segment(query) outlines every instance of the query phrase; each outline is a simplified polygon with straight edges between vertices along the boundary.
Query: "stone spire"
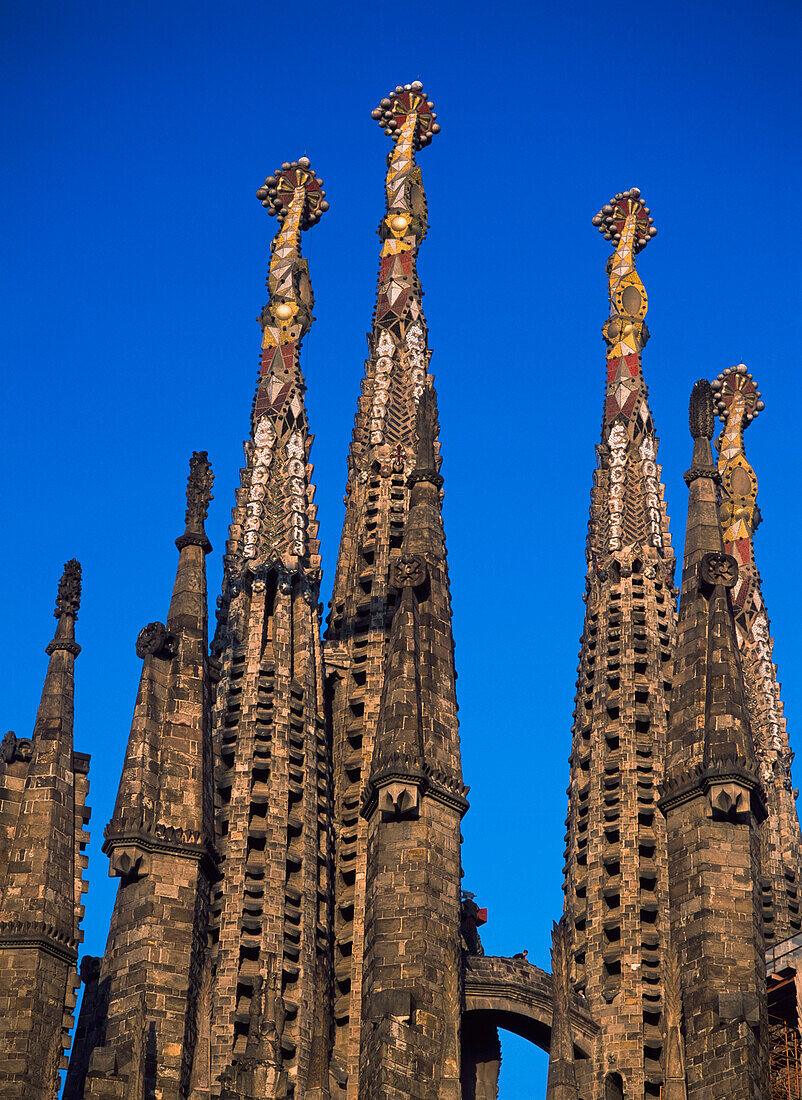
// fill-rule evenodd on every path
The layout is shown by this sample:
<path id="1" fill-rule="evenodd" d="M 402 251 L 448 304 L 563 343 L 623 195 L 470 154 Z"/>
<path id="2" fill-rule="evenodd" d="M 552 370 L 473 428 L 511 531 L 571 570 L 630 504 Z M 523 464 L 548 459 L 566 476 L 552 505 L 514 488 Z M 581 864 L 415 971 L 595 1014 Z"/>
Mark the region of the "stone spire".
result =
<path id="1" fill-rule="evenodd" d="M 743 695 L 743 682 L 729 595 L 738 578 L 738 563 L 723 548 L 718 509 L 719 473 L 712 459 L 710 443 L 714 428 L 713 392 L 707 380 L 696 382 L 691 398 L 690 423 L 694 444 L 692 465 L 687 474 L 689 504 L 665 779 L 661 804 L 667 822 L 671 925 L 681 973 L 688 1100 L 754 1100 L 768 1096 L 764 943 L 760 905 L 759 827 L 766 815 Z"/>
<path id="2" fill-rule="evenodd" d="M 7 733 L 0 747 L 0 1006 L 0 1093 L 9 1100 L 51 1100 L 58 1091 L 58 1070 L 66 1067 L 62 1055 L 68 1045 L 77 985 L 77 948 L 83 937 L 78 928 L 82 915 L 82 871 L 88 864 L 82 853 L 90 836 L 82 829 L 90 814 L 85 804 L 88 787 L 88 756 L 73 752 L 74 662 L 81 649 L 74 637 L 81 592 L 81 567 L 75 559 L 67 563 L 58 587 L 55 636 L 46 649 L 50 659 L 31 740 Z"/>
<path id="3" fill-rule="evenodd" d="M 389 646 L 371 770 L 362 811 L 368 826 L 367 851 L 361 1065 L 359 1092 L 360 1100 L 455 1099 L 460 1098 L 460 822 L 468 806 L 461 774 L 450 601 L 440 500 L 441 477 L 435 468 L 434 445 L 437 429 L 436 398 L 432 388 L 420 396 L 417 417 L 417 462 L 410 478 L 410 505 L 401 554 L 391 561 L 390 582 L 398 593 Z M 405 951 L 398 953 L 398 925 L 404 929 Z"/>
<path id="4" fill-rule="evenodd" d="M 279 230 L 273 240 L 267 282 L 270 297 L 259 318 L 262 329 L 262 353 L 252 413 L 251 438 L 245 445 L 246 466 L 242 473 L 226 549 L 227 577 L 236 578 L 246 564 L 252 571 L 277 564 L 290 571 L 300 569 L 318 576 L 320 567 L 316 514 L 309 459 L 312 443 L 305 406 L 305 384 L 300 366 L 301 343 L 312 322 L 313 294 L 306 261 L 300 254 L 302 232 L 318 222 L 329 206 L 321 182 L 305 157 L 296 162 L 286 163 L 257 190 L 257 196 L 279 223 Z M 225 588 L 223 605 L 226 609 L 232 594 Z"/>
<path id="5" fill-rule="evenodd" d="M 635 257 L 657 231 L 638 188 L 616 195 L 592 221 L 615 249 L 607 264 L 610 314 L 602 329 L 606 350 L 606 395 L 591 498 L 587 545 L 586 611 L 581 643 L 573 729 L 565 857 L 565 938 L 572 984 L 582 992 L 602 1031 L 593 1073 L 594 1087 L 601 1093 L 607 1074 L 624 1078 L 632 1096 L 658 1097 L 663 1079 L 661 1059 L 664 1037 L 662 961 L 668 932 L 666 913 L 667 890 L 663 821 L 656 809 L 655 787 L 661 778 L 675 621 L 673 593 L 674 568 L 655 432 L 640 358 L 648 337 L 646 292 L 635 266 Z"/>
<path id="6" fill-rule="evenodd" d="M 320 561 L 309 457 L 311 445 L 299 357 L 301 341 L 312 320 L 313 298 L 307 264 L 300 254 L 302 232 L 316 223 L 328 208 L 322 184 L 304 157 L 269 176 L 256 195 L 279 220 L 267 282 L 270 297 L 261 315 L 262 355 L 249 442 L 226 547 L 224 583 L 212 653 L 217 687 L 213 723 L 217 768 L 218 834 L 222 873 L 213 895 L 211 925 L 213 979 L 204 1024 L 210 1035 L 210 1085 L 213 1095 L 236 1096 L 292 1094 L 314 1100 L 329 1098 L 329 1029 L 331 996 L 329 887 L 331 852 L 330 756 L 325 722 L 319 593 Z"/>
<path id="7" fill-rule="evenodd" d="M 549 1052 L 549 1065 L 546 1096 L 547 1100 L 577 1100 L 578 1092 L 574 1064 L 573 1042 L 570 1027 L 570 989 L 569 966 L 566 949 L 566 937 L 562 922 L 553 924 L 551 949 L 553 993 L 552 1024 Z"/>
<path id="8" fill-rule="evenodd" d="M 718 469 L 722 479 L 719 511 L 725 552 L 734 556 L 738 564 L 738 578 L 730 594 L 743 673 L 747 706 L 762 785 L 767 798 L 768 818 L 762 833 L 761 855 L 764 926 L 767 946 L 784 940 L 800 932 L 800 857 L 802 842 L 791 777 L 792 759 L 776 668 L 773 659 L 773 641 L 755 557 L 754 535 L 761 518 L 757 502 L 757 477 L 747 459 L 744 444 L 744 431 L 765 406 L 754 379 L 743 363 L 724 370 L 712 384 L 723 429 L 717 441 Z"/>
<path id="9" fill-rule="evenodd" d="M 135 646 L 143 666 L 114 813 L 106 829 L 103 850 L 109 856 L 110 874 L 120 880 L 98 986 L 104 993 L 94 999 L 98 1020 L 80 1020 L 84 1042 L 102 1042 L 89 1053 L 76 1046 L 76 1070 L 69 1083 L 72 1094 L 98 1100 L 160 1089 L 165 1100 L 186 1096 L 196 1050 L 198 999 L 205 959 L 204 927 L 208 916 L 210 883 L 215 873 L 209 678 L 207 663 L 207 600 L 205 556 L 211 549 L 203 525 L 211 495 L 212 473 L 205 452 L 196 452 L 190 460 L 185 533 L 175 541 L 180 553 L 167 623 L 153 622 L 141 630 Z"/>
<path id="10" fill-rule="evenodd" d="M 718 488 L 721 478 L 712 458 L 710 441 L 714 430 L 713 394 L 708 381 L 700 380 L 693 387 L 690 405 L 690 429 L 694 441 L 692 466 L 685 476 L 690 487 L 683 578 L 670 735 L 668 745 L 666 776 L 670 779 L 698 765 L 708 765 L 723 758 L 740 759 L 747 774 L 756 776 L 749 780 L 749 790 L 757 784 L 753 744 L 746 711 L 741 670 L 728 592 L 736 583 L 739 570 L 735 559 L 724 553 L 718 511 Z"/>
<path id="11" fill-rule="evenodd" d="M 393 143 L 387 162 L 386 211 L 377 229 L 381 242 L 377 296 L 348 461 L 345 518 L 338 557 L 325 650 L 332 695 L 333 749 L 337 842 L 335 876 L 335 975 L 336 979 L 334 1071 L 340 1086 L 339 1096 L 354 1100 L 358 1094 L 361 1023 L 362 939 L 367 828 L 359 813 L 363 788 L 371 764 L 391 618 L 389 580 L 392 559 L 400 555 L 409 501 L 408 477 L 415 464 L 415 419 L 418 400 L 431 382 L 426 324 L 422 308 L 422 291 L 416 269 L 417 253 L 428 227 L 425 193 L 415 155 L 439 130 L 432 104 L 419 82 L 396 87 L 372 113 Z"/>

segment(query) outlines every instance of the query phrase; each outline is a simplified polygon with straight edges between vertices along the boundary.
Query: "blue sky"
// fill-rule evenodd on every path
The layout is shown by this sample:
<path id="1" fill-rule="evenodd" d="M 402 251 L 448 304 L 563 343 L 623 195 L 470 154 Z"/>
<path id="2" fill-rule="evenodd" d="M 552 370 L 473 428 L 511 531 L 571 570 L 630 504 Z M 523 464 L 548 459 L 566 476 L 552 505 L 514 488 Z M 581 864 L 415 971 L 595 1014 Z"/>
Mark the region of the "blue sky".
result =
<path id="1" fill-rule="evenodd" d="M 408 6 L 170 2 L 3 4 L 0 49 L 6 103 L 0 131 L 5 232 L 0 268 L 5 396 L 0 434 L 5 503 L 3 559 L 8 670 L 0 685 L 4 726 L 25 735 L 32 727 L 53 626 L 52 601 L 63 561 L 77 555 L 85 568 L 77 679 L 76 747 L 92 753 L 93 836 L 85 947 L 101 954 L 114 892 L 99 845 L 112 808 L 139 672 L 133 644 L 141 625 L 166 615 L 182 524 L 188 455 L 207 448 L 216 472 L 209 587 L 214 594 L 258 362 L 258 326 L 273 222 L 254 198 L 255 188 L 283 161 L 307 154 L 326 185 L 332 210 L 305 238 L 318 317 L 303 350 L 328 599 L 342 515 L 345 462 L 373 305 L 387 140 L 368 114 L 394 85 L 420 78 L 436 105 L 443 131 L 420 156 L 432 224 L 419 261 L 440 403 L 465 771 L 473 805 L 464 823 L 466 885 L 490 911 L 484 937 L 488 953 L 528 951 L 531 960 L 547 966 L 550 922 L 560 912 L 563 826 L 589 490 L 601 415 L 606 247 L 589 220 L 614 192 L 638 185 L 660 232 L 638 263 L 650 298 L 651 341 L 644 353 L 675 545 L 681 548 L 690 449 L 685 409 L 692 382 L 744 358 L 761 386 L 767 408 L 746 435 L 764 519 L 757 542 L 793 745 L 802 717 L 802 679 L 793 652 L 799 608 L 787 586 L 798 574 L 800 347 L 800 6 L 793 2 L 661 2 L 613 6 L 467 2 Z M 512 1040 L 504 1045 L 504 1100 L 542 1093 L 546 1057 Z"/>

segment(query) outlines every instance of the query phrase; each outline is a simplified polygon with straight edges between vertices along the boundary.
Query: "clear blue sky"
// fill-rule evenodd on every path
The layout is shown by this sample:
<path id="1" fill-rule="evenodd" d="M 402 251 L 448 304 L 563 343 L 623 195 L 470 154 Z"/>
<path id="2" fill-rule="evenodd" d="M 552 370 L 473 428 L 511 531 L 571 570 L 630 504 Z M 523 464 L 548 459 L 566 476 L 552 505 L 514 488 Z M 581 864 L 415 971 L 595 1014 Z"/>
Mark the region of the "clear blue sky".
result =
<path id="1" fill-rule="evenodd" d="M 52 602 L 63 561 L 76 555 L 84 565 L 84 602 L 78 626 L 76 748 L 92 753 L 93 832 L 85 948 L 102 953 L 114 891 L 99 844 L 112 808 L 140 670 L 133 643 L 143 624 L 167 615 L 189 452 L 207 448 L 218 480 L 210 516 L 210 588 L 214 594 L 256 373 L 269 239 L 276 228 L 253 196 L 257 185 L 284 160 L 307 154 L 326 184 L 332 210 L 304 239 L 318 305 L 304 353 L 328 599 L 342 515 L 345 460 L 373 305 L 387 140 L 368 113 L 395 84 L 421 79 L 435 102 L 443 131 L 420 156 L 432 224 L 419 260 L 440 402 L 465 771 L 473 805 L 464 823 L 466 884 L 491 911 L 483 939 L 490 954 L 520 951 L 547 967 L 550 922 L 560 913 L 563 826 L 589 491 L 601 415 L 606 247 L 589 220 L 614 192 L 638 185 L 660 231 L 638 264 L 651 299 L 645 369 L 659 433 L 675 544 L 681 546 L 690 451 L 685 408 L 692 383 L 744 358 L 760 382 L 767 408 L 746 435 L 765 520 L 757 542 L 793 745 L 802 723 L 802 677 L 793 653 L 798 627 L 798 542 L 800 378 L 800 6 L 795 0 L 662 2 L 627 5 L 462 2 L 406 6 L 182 2 L 7 2 L 0 17 L 5 112 L 0 123 L 5 230 L 1 271 L 5 533 L 1 543 L 7 674 L 0 685 L 4 726 L 26 735 L 32 726 L 53 627 Z M 546 1057 L 518 1042 L 505 1043 L 502 1096 L 521 1100 L 543 1092 Z"/>

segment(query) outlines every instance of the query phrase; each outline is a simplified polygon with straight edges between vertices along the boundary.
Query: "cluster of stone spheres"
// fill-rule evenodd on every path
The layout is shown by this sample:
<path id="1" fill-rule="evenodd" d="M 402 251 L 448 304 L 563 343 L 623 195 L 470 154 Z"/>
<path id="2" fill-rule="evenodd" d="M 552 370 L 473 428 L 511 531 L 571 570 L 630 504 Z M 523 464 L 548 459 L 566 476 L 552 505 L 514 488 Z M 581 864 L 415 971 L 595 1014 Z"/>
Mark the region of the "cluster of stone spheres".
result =
<path id="1" fill-rule="evenodd" d="M 175 584 L 165 621 L 147 624 L 136 641 L 142 671 L 116 804 L 102 847 L 119 885 L 104 956 L 79 958 L 89 759 L 73 748 L 73 685 L 81 573 L 71 560 L 60 583 L 42 698 L 31 739 L 7 734 L 0 750 L 0 1089 L 3 1100 L 52 1100 L 65 1070 L 64 1100 L 489 1100 L 498 1096 L 499 1028 L 511 1029 L 548 1051 L 550 1100 L 763 1100 L 799 1097 L 800 831 L 770 629 L 754 554 L 757 481 L 744 449 L 744 430 L 764 407 L 755 380 L 741 363 L 693 386 L 686 540 L 678 593 L 655 432 L 642 370 L 648 300 L 634 261 L 656 231 L 639 189 L 617 193 L 593 220 L 610 245 L 605 406 L 591 493 L 584 620 L 571 745 L 563 913 L 554 927 L 551 975 L 522 958 L 485 956 L 478 931 L 485 914 L 461 887 L 460 822 L 468 807 L 461 769 L 436 402 L 416 259 L 427 228 L 427 206 L 416 154 L 439 130 L 433 103 L 416 83 L 397 87 L 372 114 L 390 140 L 376 303 L 348 461 L 345 517 L 326 631 L 319 602 L 320 552 L 299 347 L 312 321 L 313 295 L 301 237 L 329 209 L 322 184 L 306 158 L 282 164 L 257 193 L 279 224 L 272 248 L 250 435 L 226 543 L 216 626 L 208 641 L 205 522 L 213 481 L 206 453 L 192 455 Z M 83 1000 L 72 1043 L 73 1011 L 82 981 Z"/>

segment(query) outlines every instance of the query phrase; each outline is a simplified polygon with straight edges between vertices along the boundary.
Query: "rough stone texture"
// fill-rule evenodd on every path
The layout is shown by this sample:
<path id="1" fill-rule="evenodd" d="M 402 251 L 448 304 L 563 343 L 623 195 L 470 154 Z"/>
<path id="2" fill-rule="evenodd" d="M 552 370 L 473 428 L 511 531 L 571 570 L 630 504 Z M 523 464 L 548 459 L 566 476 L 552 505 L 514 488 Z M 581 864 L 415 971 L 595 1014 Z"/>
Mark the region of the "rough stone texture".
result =
<path id="1" fill-rule="evenodd" d="M 368 825 L 358 812 L 373 753 L 393 599 L 389 584 L 390 562 L 400 553 L 409 501 L 407 478 L 414 464 L 416 404 L 425 387 L 431 384 L 426 324 L 421 305 L 422 293 L 416 269 L 417 252 L 427 228 L 426 201 L 413 153 L 425 142 L 432 115 L 422 90 L 402 91 L 388 99 L 398 125 L 388 163 L 386 186 L 387 212 L 378 229 L 382 243 L 377 297 L 367 359 L 348 460 L 345 518 L 339 550 L 325 649 L 332 694 L 333 753 L 336 845 L 334 877 L 335 997 L 334 1078 L 339 1096 L 355 1100 L 359 1091 L 363 948 Z"/>
<path id="2" fill-rule="evenodd" d="M 571 754 L 563 916 L 554 930 L 553 978 L 525 960 L 485 957 L 478 930 L 486 915 L 461 887 L 460 821 L 468 805 L 461 770 L 436 409 L 415 260 L 426 229 L 426 204 L 414 155 L 440 127 L 419 83 L 397 88 L 373 114 L 395 143 L 389 159 L 378 298 L 350 454 L 345 518 L 327 638 L 320 641 L 320 558 L 300 349 L 314 302 L 300 237 L 327 209 L 322 186 L 305 159 L 283 165 L 256 194 L 281 223 L 272 247 L 258 384 L 228 539 L 215 638 L 207 654 L 204 525 L 212 474 L 204 453 L 193 455 L 176 582 L 166 623 L 150 622 L 136 641 L 143 669 L 115 811 L 103 845 L 120 883 L 104 958 L 82 960 L 84 996 L 64 1097 L 77 1100 L 497 1100 L 503 1027 L 550 1051 L 548 1095 L 556 1100 L 767 1100 L 797 1094 L 802 941 L 798 921 L 799 827 L 790 786 L 790 756 L 751 541 L 756 523 L 756 482 L 743 452 L 743 419 L 759 402 L 747 371 L 723 372 L 716 390 L 725 425 L 716 469 L 709 446 L 714 423 L 711 386 L 697 384 L 690 409 L 694 444 L 679 639 L 674 614 L 673 559 L 641 356 L 646 339 L 646 295 L 633 259 L 656 232 L 637 188 L 616 196 L 593 221 L 615 248 L 608 267 L 607 388 L 588 532 L 586 602 Z M 57 633 L 33 738 L 5 737 L 0 748 L 0 1085 L 3 1096 L 55 1100 L 56 1072 L 74 997 L 88 760 L 72 750 L 73 621 L 77 610 L 76 568 L 70 566 L 59 589 Z"/>
<path id="3" fill-rule="evenodd" d="M 193 456 L 188 487 L 187 532 L 178 540 L 179 562 L 166 625 L 152 624 L 141 632 L 136 649 L 143 658 L 143 669 L 114 814 L 105 834 L 104 850 L 110 858 L 110 873 L 120 878 L 106 950 L 100 966 L 97 989 L 88 990 L 95 1017 L 83 1020 L 70 1087 L 75 1095 L 97 1098 L 159 1091 L 163 1100 L 176 1100 L 187 1095 L 197 1051 L 199 995 L 205 959 L 210 882 L 214 874 L 212 776 L 205 561 L 209 546 L 202 527 L 212 482 L 205 453 Z M 197 494 L 206 499 L 198 515 Z M 83 1094 L 79 1074 L 86 1072 Z"/>
<path id="4" fill-rule="evenodd" d="M 320 564 L 310 451 L 312 443 L 304 402 L 305 385 L 300 368 L 300 343 L 312 320 L 313 299 L 306 262 L 300 255 L 301 234 L 321 211 L 320 184 L 305 160 L 283 167 L 273 179 L 286 213 L 273 244 L 268 283 L 269 301 L 262 313 L 262 355 L 249 442 L 226 549 L 224 585 L 213 648 L 217 683 L 214 724 L 216 763 L 217 838 L 222 875 L 214 890 L 210 963 L 212 972 L 208 1022 L 211 1048 L 210 1095 L 327 1097 L 331 988 L 330 965 L 331 764 L 326 724 L 319 603 Z"/>
<path id="5" fill-rule="evenodd" d="M 47 648 L 50 659 L 32 738 L 28 740 L 7 734 L 0 750 L 0 1052 L 0 1094 L 9 1100 L 50 1100 L 57 1094 L 59 1069 L 65 1068 L 78 976 L 75 968 L 82 916 L 83 870 L 87 864 L 83 851 L 90 837 L 83 827 L 88 820 L 88 755 L 73 752 L 74 661 L 80 650 L 73 631 L 80 598 L 80 566 L 74 561 L 67 564 L 60 584 L 55 614 L 58 620 L 55 638 Z"/>
<path id="6" fill-rule="evenodd" d="M 428 389 L 420 398 L 417 420 L 418 454 L 412 475 L 410 507 L 401 555 L 394 563 L 390 581 L 400 588 L 393 621 L 373 757 L 363 810 L 368 826 L 361 1046 L 360 1098 L 456 1098 L 460 1096 L 460 821 L 467 807 L 461 773 L 449 591 L 439 493 L 442 480 L 434 468 L 434 441 L 437 427 L 434 391 Z"/>
<path id="7" fill-rule="evenodd" d="M 760 776 L 767 803 L 768 818 L 761 832 L 761 889 L 766 946 L 786 940 L 800 931 L 800 853 L 802 842 L 791 775 L 792 759 L 773 651 L 773 640 L 755 557 L 754 535 L 761 518 L 757 502 L 758 479 L 745 454 L 744 431 L 763 408 L 760 391 L 744 363 L 724 370 L 712 384 L 724 428 L 716 442 L 721 486 L 719 513 L 725 552 L 736 557 L 740 573 L 730 595 L 743 672 L 746 701 Z"/>
<path id="8" fill-rule="evenodd" d="M 766 816 L 743 693 L 743 682 L 728 590 L 737 581 L 737 564 L 724 554 L 718 515 L 717 472 L 712 461 L 707 427 L 694 431 L 694 406 L 712 398 L 708 382 L 697 382 L 692 397 L 693 465 L 688 473 L 689 505 L 665 781 L 661 803 L 667 822 L 672 943 L 676 946 L 681 977 L 688 1100 L 760 1100 L 768 1096 L 767 1021 L 763 931 L 760 892 L 760 826 Z"/>
<path id="9" fill-rule="evenodd" d="M 660 1096 L 664 1039 L 662 963 L 667 936 L 667 887 L 664 822 L 656 807 L 657 785 L 661 781 L 675 625 L 673 586 L 674 565 L 657 456 L 657 442 L 641 366 L 641 351 L 646 339 L 646 294 L 633 262 L 645 209 L 639 195 L 614 203 L 622 235 L 608 266 L 611 314 L 603 329 L 607 352 L 607 381 L 601 441 L 592 491 L 587 548 L 586 614 L 581 644 L 571 757 L 565 869 L 565 927 L 574 987 L 582 990 L 601 1031 L 592 1087 L 598 1095 L 610 1070 L 624 1076 L 630 1096 Z"/>

